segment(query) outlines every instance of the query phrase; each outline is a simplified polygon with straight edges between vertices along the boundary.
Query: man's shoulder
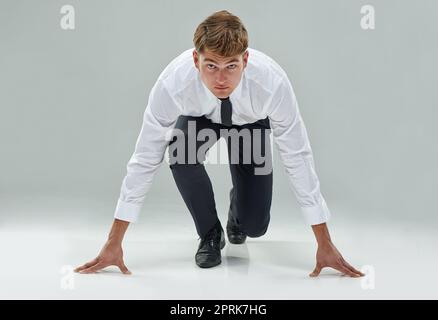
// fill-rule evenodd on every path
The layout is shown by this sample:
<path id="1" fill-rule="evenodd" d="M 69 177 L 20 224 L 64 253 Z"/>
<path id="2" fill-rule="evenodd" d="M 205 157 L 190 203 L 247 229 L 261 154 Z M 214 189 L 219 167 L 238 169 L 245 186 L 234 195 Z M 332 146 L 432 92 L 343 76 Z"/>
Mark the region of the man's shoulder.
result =
<path id="1" fill-rule="evenodd" d="M 287 75 L 285 71 L 272 57 L 265 53 L 259 50 L 252 48 L 248 48 L 249 55 L 247 67 L 245 72 L 248 79 L 254 81 L 261 85 L 271 86 L 276 84 L 287 79 Z"/>
<path id="2" fill-rule="evenodd" d="M 167 66 L 164 68 L 159 77 L 159 79 L 163 80 L 168 77 L 181 75 L 181 73 L 186 73 L 191 71 L 195 68 L 192 55 L 193 48 L 185 50 L 169 62 Z"/>
<path id="3" fill-rule="evenodd" d="M 196 68 L 194 64 L 193 59 L 192 53 L 194 48 L 191 48 L 184 51 L 169 62 L 168 64 L 163 70 L 159 76 L 157 81 L 161 82 L 169 91 L 173 92 L 178 89 L 179 90 L 182 84 L 188 85 L 195 80 L 196 74 Z"/>

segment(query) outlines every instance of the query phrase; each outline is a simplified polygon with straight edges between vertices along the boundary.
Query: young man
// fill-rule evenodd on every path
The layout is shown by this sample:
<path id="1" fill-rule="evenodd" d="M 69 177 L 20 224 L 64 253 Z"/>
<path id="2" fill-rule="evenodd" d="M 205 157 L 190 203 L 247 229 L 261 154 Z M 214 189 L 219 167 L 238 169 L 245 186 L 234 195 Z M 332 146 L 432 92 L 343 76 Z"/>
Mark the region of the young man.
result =
<path id="1" fill-rule="evenodd" d="M 226 11 L 219 11 L 206 18 L 197 28 L 194 35 L 194 48 L 185 51 L 171 62 L 160 75 L 151 91 L 145 112 L 141 131 L 133 154 L 127 166 L 127 174 L 122 183 L 121 192 L 115 212 L 115 219 L 107 241 L 100 253 L 95 259 L 75 269 L 78 273 L 92 273 L 111 265 L 117 265 L 124 274 L 130 273 L 123 260 L 122 240 L 129 223 L 136 221 L 146 194 L 151 186 L 153 176 L 163 160 L 165 151 L 169 146 L 170 167 L 178 189 L 194 220 L 197 232 L 201 239 L 194 259 L 198 266 L 204 268 L 212 267 L 221 263 L 221 250 L 225 244 L 224 232 L 217 215 L 212 186 L 203 164 L 207 150 L 222 136 L 226 139 L 233 187 L 230 192 L 230 205 L 226 229 L 229 242 L 233 244 L 242 244 L 248 237 L 260 237 L 266 232 L 269 224 L 272 193 L 272 170 L 270 166 L 271 153 L 269 139 L 271 130 L 294 191 L 307 223 L 312 226 L 318 245 L 316 266 L 310 276 L 317 276 L 323 267 L 332 267 L 352 277 L 359 277 L 364 275 L 345 261 L 332 242 L 326 224 L 331 215 L 320 190 L 308 137 L 291 84 L 284 70 L 271 58 L 259 51 L 248 47 L 247 31 L 239 18 Z M 261 161 L 259 151 L 265 155 Z"/>

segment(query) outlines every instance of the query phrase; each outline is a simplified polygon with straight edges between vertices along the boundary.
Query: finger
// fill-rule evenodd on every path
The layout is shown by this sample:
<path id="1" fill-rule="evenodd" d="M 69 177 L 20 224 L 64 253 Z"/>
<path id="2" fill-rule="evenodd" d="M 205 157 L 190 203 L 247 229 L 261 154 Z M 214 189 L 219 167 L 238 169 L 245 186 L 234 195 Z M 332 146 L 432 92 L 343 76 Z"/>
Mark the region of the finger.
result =
<path id="1" fill-rule="evenodd" d="M 343 264 L 345 265 L 343 266 L 345 266 L 351 271 L 357 275 L 358 277 L 362 277 L 366 275 L 365 274 L 359 271 L 350 265 Z"/>
<path id="2" fill-rule="evenodd" d="M 359 275 L 360 276 L 365 276 L 365 274 L 360 271 L 356 269 L 347 262 L 348 261 L 343 260 L 344 265 L 353 272 Z"/>
<path id="3" fill-rule="evenodd" d="M 356 274 L 350 270 L 342 264 L 339 264 L 334 268 L 341 272 L 349 276 L 354 277 L 358 277 L 360 276 Z"/>
<path id="4" fill-rule="evenodd" d="M 93 258 L 93 260 L 89 262 L 84 264 L 85 265 L 80 266 L 73 270 L 76 272 L 79 272 L 80 271 L 88 268 L 96 264 L 97 264 L 98 260 L 96 257 L 94 260 Z"/>
<path id="5" fill-rule="evenodd" d="M 101 262 L 100 262 L 96 264 L 95 265 L 88 268 L 84 270 L 83 270 L 79 272 L 83 274 L 94 273 L 108 266 L 108 265 Z"/>
<path id="6" fill-rule="evenodd" d="M 118 265 L 118 266 L 120 270 L 123 274 L 127 274 L 128 275 L 132 274 L 131 271 L 130 272 L 126 266 L 123 261 Z"/>
<path id="7" fill-rule="evenodd" d="M 322 266 L 318 264 L 317 264 L 315 268 L 312 273 L 309 274 L 310 277 L 317 277 L 320 273 L 322 269 Z"/>
<path id="8" fill-rule="evenodd" d="M 90 267 L 98 262 L 98 259 L 96 258 L 91 261 L 84 264 L 74 269 L 75 272 L 78 272 L 79 271 Z"/>

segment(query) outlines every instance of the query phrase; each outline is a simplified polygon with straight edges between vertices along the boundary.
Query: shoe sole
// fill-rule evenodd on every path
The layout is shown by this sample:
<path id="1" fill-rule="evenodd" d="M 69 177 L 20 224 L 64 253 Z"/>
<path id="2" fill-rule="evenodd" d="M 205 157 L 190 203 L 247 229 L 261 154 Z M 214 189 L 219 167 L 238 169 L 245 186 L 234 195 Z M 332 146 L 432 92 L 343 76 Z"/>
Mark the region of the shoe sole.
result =
<path id="1" fill-rule="evenodd" d="M 218 263 L 213 264 L 203 265 L 197 264 L 198 266 L 199 267 L 204 269 L 214 267 L 222 263 L 221 262 L 220 260 Z"/>
<path id="2" fill-rule="evenodd" d="M 246 235 L 245 238 L 242 240 L 236 241 L 231 239 L 227 234 L 228 240 L 231 244 L 241 244 L 245 243 L 246 239 Z"/>
<path id="3" fill-rule="evenodd" d="M 246 239 L 246 238 L 240 241 L 229 240 L 231 239 L 229 237 L 228 240 L 231 244 L 241 244 L 245 243 Z"/>

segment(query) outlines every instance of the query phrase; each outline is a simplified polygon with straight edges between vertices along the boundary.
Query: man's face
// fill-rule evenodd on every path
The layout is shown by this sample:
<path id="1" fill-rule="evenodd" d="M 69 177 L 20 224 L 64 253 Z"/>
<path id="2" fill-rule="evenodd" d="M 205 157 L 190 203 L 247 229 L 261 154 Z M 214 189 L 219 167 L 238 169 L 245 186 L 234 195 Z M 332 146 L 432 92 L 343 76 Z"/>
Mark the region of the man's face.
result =
<path id="1" fill-rule="evenodd" d="M 232 57 L 224 57 L 207 50 L 200 54 L 194 49 L 193 54 L 194 62 L 197 69 L 199 70 L 201 79 L 210 91 L 218 98 L 227 98 L 239 84 L 243 71 L 247 64 L 248 58 L 248 50 L 244 54 L 240 54 Z"/>

